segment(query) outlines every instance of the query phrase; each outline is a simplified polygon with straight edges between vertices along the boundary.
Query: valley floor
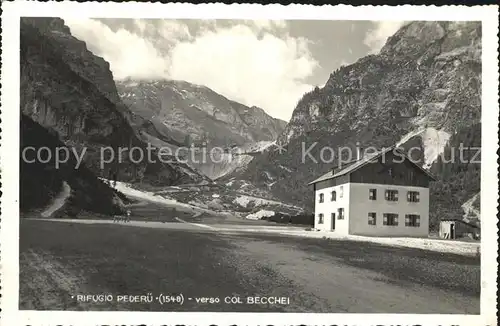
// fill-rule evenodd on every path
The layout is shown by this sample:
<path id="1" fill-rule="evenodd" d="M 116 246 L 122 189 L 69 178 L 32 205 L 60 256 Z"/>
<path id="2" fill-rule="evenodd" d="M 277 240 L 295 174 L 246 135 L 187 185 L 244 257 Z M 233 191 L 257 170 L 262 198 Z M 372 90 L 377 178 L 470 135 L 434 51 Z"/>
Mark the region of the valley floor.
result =
<path id="1" fill-rule="evenodd" d="M 479 314 L 480 258 L 362 242 L 294 237 L 289 235 L 251 232 L 244 232 L 245 227 L 226 219 L 199 216 L 195 219 L 189 216 L 160 212 L 161 207 L 147 204 L 136 210 L 145 220 L 127 223 L 93 220 L 45 220 L 21 219 L 20 232 L 20 309 L 37 310 L 129 310 L 152 311 L 223 311 L 369 313 L 444 313 Z M 182 293 L 186 299 L 183 304 L 137 303 L 111 302 L 99 303 L 78 301 L 76 296 L 80 294 L 148 295 Z M 248 296 L 289 297 L 289 304 L 262 305 L 258 304 L 224 304 L 225 296 L 240 297 L 244 303 Z M 199 303 L 195 297 L 218 297 L 222 302 L 217 304 Z"/>

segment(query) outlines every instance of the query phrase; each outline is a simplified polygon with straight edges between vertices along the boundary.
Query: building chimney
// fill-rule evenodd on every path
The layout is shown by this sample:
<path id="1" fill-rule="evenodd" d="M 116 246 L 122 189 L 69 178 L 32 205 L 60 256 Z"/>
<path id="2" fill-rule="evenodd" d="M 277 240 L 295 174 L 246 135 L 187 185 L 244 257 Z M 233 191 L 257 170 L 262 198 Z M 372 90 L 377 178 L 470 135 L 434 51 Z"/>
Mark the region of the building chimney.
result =
<path id="1" fill-rule="evenodd" d="M 357 146 L 357 160 L 360 160 L 362 157 L 363 151 L 361 147 Z"/>

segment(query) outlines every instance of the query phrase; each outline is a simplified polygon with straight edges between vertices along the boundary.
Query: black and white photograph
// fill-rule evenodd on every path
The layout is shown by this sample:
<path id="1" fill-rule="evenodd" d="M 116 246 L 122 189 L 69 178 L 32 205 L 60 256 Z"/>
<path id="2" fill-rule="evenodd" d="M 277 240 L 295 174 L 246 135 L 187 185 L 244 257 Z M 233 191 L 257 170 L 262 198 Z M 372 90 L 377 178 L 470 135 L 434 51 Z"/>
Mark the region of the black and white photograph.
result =
<path id="1" fill-rule="evenodd" d="M 7 303 L 17 314 L 43 312 L 154 312 L 378 314 L 437 315 L 478 317 L 464 322 L 496 324 L 496 290 L 498 102 L 484 101 L 484 93 L 494 100 L 498 82 L 498 45 L 484 39 L 498 34 L 498 18 L 482 20 L 471 8 L 471 19 L 463 19 L 466 8 L 456 17 L 414 15 L 374 15 L 373 19 L 331 18 L 244 18 L 236 11 L 234 17 L 159 17 L 157 10 L 138 12 L 133 16 L 96 9 L 79 15 L 76 2 L 73 11 L 22 15 L 15 20 L 19 29 L 1 43 L 15 38 L 18 46 L 17 81 L 6 87 L 2 76 L 2 110 L 13 112 L 7 118 L 2 111 L 2 286 L 12 287 L 17 299 Z M 4 250 L 8 243 L 16 243 L 12 258 L 17 268 L 6 272 Z M 12 105 L 4 108 L 4 96 L 13 96 Z M 485 58 L 497 64 L 485 69 Z"/>

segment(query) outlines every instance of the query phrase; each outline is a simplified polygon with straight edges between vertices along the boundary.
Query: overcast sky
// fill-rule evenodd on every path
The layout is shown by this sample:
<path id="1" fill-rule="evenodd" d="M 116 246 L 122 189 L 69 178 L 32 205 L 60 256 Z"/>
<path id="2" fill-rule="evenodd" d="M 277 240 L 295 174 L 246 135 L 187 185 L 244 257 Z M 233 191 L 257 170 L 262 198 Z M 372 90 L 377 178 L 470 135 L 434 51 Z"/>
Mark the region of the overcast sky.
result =
<path id="1" fill-rule="evenodd" d="M 288 121 L 299 98 L 314 86 L 323 86 L 331 72 L 340 66 L 352 63 L 365 55 L 378 52 L 389 36 L 395 33 L 402 23 L 397 21 L 372 22 L 368 21 L 302 21 L 298 20 L 278 21 L 208 20 L 98 19 L 64 19 L 74 36 L 86 42 L 89 49 L 109 62 L 116 81 L 129 77 L 136 79 L 156 79 L 163 78 L 183 80 L 207 86 L 226 97 L 250 106 L 259 106 L 275 117 Z"/>

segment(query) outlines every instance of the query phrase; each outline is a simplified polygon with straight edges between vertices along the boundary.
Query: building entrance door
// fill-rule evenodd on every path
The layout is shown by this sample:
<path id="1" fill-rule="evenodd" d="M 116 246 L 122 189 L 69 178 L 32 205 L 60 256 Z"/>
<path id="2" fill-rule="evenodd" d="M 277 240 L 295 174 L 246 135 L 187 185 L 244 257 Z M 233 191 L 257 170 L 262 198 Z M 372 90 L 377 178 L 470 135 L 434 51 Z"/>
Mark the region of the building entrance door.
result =
<path id="1" fill-rule="evenodd" d="M 450 227 L 450 239 L 455 239 L 455 224 L 451 224 Z"/>
<path id="2" fill-rule="evenodd" d="M 331 229 L 332 231 L 335 230 L 335 229 L 336 214 L 335 213 L 331 213 Z"/>

